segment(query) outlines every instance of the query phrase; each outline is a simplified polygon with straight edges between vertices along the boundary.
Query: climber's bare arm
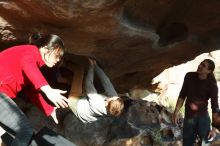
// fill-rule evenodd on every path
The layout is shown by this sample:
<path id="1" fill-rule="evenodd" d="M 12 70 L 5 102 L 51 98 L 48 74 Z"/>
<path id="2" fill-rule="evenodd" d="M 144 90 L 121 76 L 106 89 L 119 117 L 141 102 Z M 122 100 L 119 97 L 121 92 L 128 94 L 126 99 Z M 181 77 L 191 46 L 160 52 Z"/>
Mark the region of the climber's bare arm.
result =
<path id="1" fill-rule="evenodd" d="M 69 95 L 68 94 L 68 99 L 75 98 L 79 98 L 80 95 L 81 97 L 82 92 L 83 80 L 84 72 L 84 68 L 82 66 L 74 64 L 71 65 L 70 63 L 68 66 L 74 73 L 72 81 L 71 89 Z"/>

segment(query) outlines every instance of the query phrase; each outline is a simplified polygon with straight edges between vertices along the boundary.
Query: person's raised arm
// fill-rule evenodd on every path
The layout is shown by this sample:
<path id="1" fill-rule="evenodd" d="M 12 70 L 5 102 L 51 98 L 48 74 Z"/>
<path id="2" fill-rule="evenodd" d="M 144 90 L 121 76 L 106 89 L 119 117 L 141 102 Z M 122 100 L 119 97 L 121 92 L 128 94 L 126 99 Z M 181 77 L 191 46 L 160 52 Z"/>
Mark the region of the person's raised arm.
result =
<path id="1" fill-rule="evenodd" d="M 111 82 L 109 78 L 101 68 L 97 65 L 95 61 L 94 62 L 94 68 L 96 73 L 99 78 L 104 89 L 108 97 L 118 96 L 118 95 L 114 88 L 112 83 Z"/>
<path id="2" fill-rule="evenodd" d="M 95 89 L 93 81 L 94 81 L 94 64 L 89 60 L 90 61 L 90 65 L 86 76 L 86 85 L 85 83 L 86 88 L 86 92 L 89 97 L 89 94 L 97 93 L 97 90 Z"/>
<path id="3" fill-rule="evenodd" d="M 83 78 L 84 74 L 84 68 L 81 66 L 74 64 L 73 64 L 69 65 L 69 66 L 74 73 L 73 80 L 72 78 L 72 83 L 70 91 L 68 98 L 68 99 L 73 98 L 78 98 L 82 93 Z"/>

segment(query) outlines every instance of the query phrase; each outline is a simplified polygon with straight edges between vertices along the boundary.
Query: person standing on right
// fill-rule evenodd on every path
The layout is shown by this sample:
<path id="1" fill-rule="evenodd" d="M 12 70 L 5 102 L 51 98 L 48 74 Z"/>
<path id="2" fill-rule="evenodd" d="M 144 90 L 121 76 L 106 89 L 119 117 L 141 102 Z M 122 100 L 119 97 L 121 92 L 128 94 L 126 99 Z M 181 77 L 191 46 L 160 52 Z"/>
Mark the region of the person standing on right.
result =
<path id="1" fill-rule="evenodd" d="M 175 109 L 172 119 L 175 124 L 177 124 L 179 119 L 178 116 L 179 111 L 185 100 L 185 114 L 183 126 L 183 146 L 193 146 L 195 142 L 198 135 L 202 143 L 202 140 L 206 141 L 212 137 L 214 138 L 216 135 L 216 128 L 212 126 L 212 131 L 210 126 L 211 121 L 208 112 L 208 100 L 211 99 L 212 116 L 217 112 L 219 108 L 218 101 L 218 91 L 217 82 L 213 73 L 214 69 L 215 69 L 215 65 L 213 61 L 209 59 L 204 59 L 200 64 L 196 72 L 190 72 L 186 74 L 184 80 L 183 85 L 178 98 Z"/>

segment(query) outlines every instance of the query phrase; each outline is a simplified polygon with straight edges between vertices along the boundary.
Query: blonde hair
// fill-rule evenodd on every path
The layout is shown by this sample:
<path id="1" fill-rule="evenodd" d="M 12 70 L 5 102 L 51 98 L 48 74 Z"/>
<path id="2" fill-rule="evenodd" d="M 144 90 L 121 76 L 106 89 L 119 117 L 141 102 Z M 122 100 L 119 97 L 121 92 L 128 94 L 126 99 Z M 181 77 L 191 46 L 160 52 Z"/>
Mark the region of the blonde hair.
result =
<path id="1" fill-rule="evenodd" d="M 109 101 L 108 105 L 107 106 L 107 110 L 108 114 L 110 114 L 112 116 L 117 116 L 121 115 L 121 114 L 123 111 L 124 107 L 124 103 L 123 99 L 119 98 L 115 99 L 117 100 L 113 100 Z"/>

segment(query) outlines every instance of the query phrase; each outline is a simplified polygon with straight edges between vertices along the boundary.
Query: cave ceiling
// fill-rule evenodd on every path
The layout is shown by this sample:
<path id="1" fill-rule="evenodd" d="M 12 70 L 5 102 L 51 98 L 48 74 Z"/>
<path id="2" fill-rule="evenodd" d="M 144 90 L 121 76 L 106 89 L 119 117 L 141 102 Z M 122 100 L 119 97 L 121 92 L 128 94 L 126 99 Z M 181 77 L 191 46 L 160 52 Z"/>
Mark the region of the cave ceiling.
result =
<path id="1" fill-rule="evenodd" d="M 4 49 L 10 45 L 26 43 L 30 34 L 38 32 L 45 33 L 50 33 L 59 35 L 64 41 L 68 54 L 83 56 L 91 56 L 96 58 L 100 63 L 113 82 L 116 88 L 120 92 L 125 92 L 132 88 L 147 88 L 150 84 L 152 79 L 166 68 L 175 65 L 182 63 L 194 58 L 199 54 L 217 50 L 220 43 L 220 13 L 219 9 L 220 5 L 220 1 L 216 0 L 190 0 L 186 1 L 182 0 L 83 0 L 1 0 L 0 3 L 0 48 Z"/>

